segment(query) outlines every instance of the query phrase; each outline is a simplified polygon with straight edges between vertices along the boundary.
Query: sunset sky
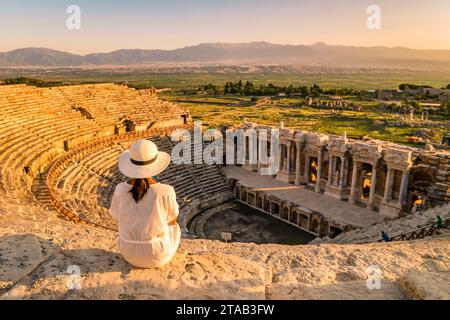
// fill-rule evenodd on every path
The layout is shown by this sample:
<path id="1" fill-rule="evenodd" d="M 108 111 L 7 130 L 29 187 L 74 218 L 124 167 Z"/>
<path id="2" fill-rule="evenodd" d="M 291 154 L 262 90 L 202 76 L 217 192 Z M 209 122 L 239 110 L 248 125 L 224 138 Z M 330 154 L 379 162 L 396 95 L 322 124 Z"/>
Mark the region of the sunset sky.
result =
<path id="1" fill-rule="evenodd" d="M 42 0 L 0 0 L 0 52 L 26 47 L 45 47 L 77 53 L 107 52 L 122 48 L 171 49 L 202 43 L 217 42 L 240 42 L 263 41 L 284 44 L 310 44 L 322 41 L 328 44 L 371 46 L 401 46 L 424 49 L 450 49 L 450 0 L 444 0 L 297 0 L 167 0 L 161 1 L 125 0 L 94 1 L 80 0 Z M 381 7 L 382 29 L 378 31 L 366 29 L 367 7 L 374 4 Z M 67 14 L 65 9 L 73 3 L 81 8 L 81 30 L 69 31 L 66 27 Z"/>

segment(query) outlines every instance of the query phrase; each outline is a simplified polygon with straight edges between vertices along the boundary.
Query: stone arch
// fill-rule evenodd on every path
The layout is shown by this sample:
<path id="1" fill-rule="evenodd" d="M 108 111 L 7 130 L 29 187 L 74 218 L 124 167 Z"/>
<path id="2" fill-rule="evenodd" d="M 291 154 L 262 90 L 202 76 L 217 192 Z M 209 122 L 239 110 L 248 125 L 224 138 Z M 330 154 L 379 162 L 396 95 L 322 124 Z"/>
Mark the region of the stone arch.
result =
<path id="1" fill-rule="evenodd" d="M 246 189 L 243 189 L 241 193 L 241 201 L 247 202 L 247 195 L 248 193 Z"/>
<path id="2" fill-rule="evenodd" d="M 298 223 L 298 214 L 299 214 L 297 210 L 291 210 L 290 218 L 289 221 L 294 224 L 297 225 Z"/>
<path id="3" fill-rule="evenodd" d="M 278 215 L 279 217 L 280 211 L 280 205 L 278 203 L 274 202 L 272 202 L 272 207 L 271 214 L 274 215 Z"/>
<path id="4" fill-rule="evenodd" d="M 316 233 L 320 232 L 319 231 L 319 227 L 320 223 L 318 219 L 316 218 L 312 220 L 311 227 L 311 231 L 315 232 Z"/>
<path id="5" fill-rule="evenodd" d="M 249 191 L 248 193 L 247 191 L 248 202 L 247 200 L 248 204 L 249 204 L 253 206 L 256 204 L 256 197 L 254 193 Z"/>
<path id="6" fill-rule="evenodd" d="M 260 209 L 265 209 L 263 208 L 264 200 L 264 196 L 261 194 L 257 194 L 256 205 L 256 207 Z"/>
<path id="7" fill-rule="evenodd" d="M 299 222 L 298 225 L 303 228 L 306 229 L 308 229 L 309 223 L 309 216 L 308 216 L 304 214 L 300 214 L 299 218 Z"/>
<path id="8" fill-rule="evenodd" d="M 289 221 L 289 208 L 286 204 L 285 206 L 283 206 L 281 218 L 285 220 Z"/>
<path id="9" fill-rule="evenodd" d="M 267 197 L 264 200 L 264 211 L 271 213 L 269 212 L 271 212 L 271 208 L 270 201 Z"/>

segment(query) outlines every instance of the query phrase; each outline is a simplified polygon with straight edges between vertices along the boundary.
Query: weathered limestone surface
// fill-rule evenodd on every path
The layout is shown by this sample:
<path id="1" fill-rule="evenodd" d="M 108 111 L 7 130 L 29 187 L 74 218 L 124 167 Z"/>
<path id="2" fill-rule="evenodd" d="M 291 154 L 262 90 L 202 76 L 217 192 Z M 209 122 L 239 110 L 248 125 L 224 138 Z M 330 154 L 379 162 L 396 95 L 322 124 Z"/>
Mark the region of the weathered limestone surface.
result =
<path id="1" fill-rule="evenodd" d="M 409 273 L 402 279 L 399 282 L 402 288 L 411 298 L 421 300 L 450 300 L 450 291 L 449 287 L 450 279 L 450 274 L 448 272 L 419 272 L 415 271 Z"/>
<path id="2" fill-rule="evenodd" d="M 391 237 L 400 234 L 405 233 L 436 223 L 438 214 L 444 220 L 450 217 L 450 204 L 429 209 L 425 211 L 420 211 L 402 218 L 396 219 L 397 220 L 386 221 L 376 224 L 364 229 L 356 229 L 339 235 L 333 239 L 328 238 L 316 239 L 315 238 L 314 243 L 359 243 L 376 242 L 381 239 L 381 231 L 387 232 Z"/>
<path id="3" fill-rule="evenodd" d="M 318 245 L 296 246 L 242 244 L 238 243 L 228 244 L 216 241 L 198 240 L 183 240 L 174 260 L 162 268 L 146 270 L 133 268 L 123 260 L 117 250 L 115 232 L 82 225 L 75 225 L 57 218 L 54 213 L 43 210 L 39 207 L 15 203 L 11 201 L 0 207 L 0 299 L 7 299 L 247 299 L 373 299 L 444 298 L 448 296 L 448 289 L 443 286 L 436 287 L 419 276 L 423 275 L 437 283 L 447 279 L 450 269 L 450 237 L 446 236 L 419 241 L 387 244 L 379 243 L 367 245 Z M 373 265 L 381 266 L 381 290 L 369 290 L 366 286 L 368 276 L 367 268 Z M 71 265 L 79 265 L 81 289 L 68 290 L 67 285 L 71 278 L 66 270 Z"/>

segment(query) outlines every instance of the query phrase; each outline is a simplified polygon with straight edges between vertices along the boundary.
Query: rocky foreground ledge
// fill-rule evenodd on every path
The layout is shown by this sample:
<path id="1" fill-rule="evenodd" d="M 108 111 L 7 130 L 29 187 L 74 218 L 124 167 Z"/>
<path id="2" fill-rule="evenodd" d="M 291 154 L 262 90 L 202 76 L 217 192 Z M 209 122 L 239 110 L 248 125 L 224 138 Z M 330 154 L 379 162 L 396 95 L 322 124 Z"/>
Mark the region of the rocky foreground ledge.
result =
<path id="1" fill-rule="evenodd" d="M 183 240 L 179 250 L 172 262 L 162 268 L 147 270 L 135 268 L 126 263 L 118 252 L 115 232 L 101 230 L 82 225 L 75 225 L 57 218 L 55 213 L 46 211 L 39 207 L 25 207 L 16 203 L 0 203 L 0 299 L 450 299 L 450 236 L 443 235 L 425 240 L 401 243 L 349 244 L 324 244 L 300 246 L 263 245 L 233 243 L 227 244 L 217 241 L 195 240 Z M 381 288 L 371 290 L 366 286 L 371 266 L 379 266 L 381 273 Z"/>

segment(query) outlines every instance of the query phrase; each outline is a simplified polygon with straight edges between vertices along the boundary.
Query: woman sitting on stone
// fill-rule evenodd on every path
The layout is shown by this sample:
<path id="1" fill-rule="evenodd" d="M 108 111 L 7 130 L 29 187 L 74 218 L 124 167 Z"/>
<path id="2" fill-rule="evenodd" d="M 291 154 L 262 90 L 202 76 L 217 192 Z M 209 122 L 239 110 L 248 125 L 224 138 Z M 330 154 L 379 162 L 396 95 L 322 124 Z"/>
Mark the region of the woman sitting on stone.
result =
<path id="1" fill-rule="evenodd" d="M 125 260 L 136 267 L 145 268 L 159 267 L 169 262 L 173 257 L 180 243 L 181 232 L 176 220 L 179 212 L 174 187 L 155 182 L 152 178 L 166 169 L 171 160 L 170 154 L 158 151 L 157 147 L 153 142 L 146 140 L 139 140 L 131 147 L 130 151 L 125 151 L 119 158 L 119 170 L 130 179 L 117 185 L 112 200 L 110 211 L 111 216 L 118 221 L 119 229 L 119 249 Z"/>

